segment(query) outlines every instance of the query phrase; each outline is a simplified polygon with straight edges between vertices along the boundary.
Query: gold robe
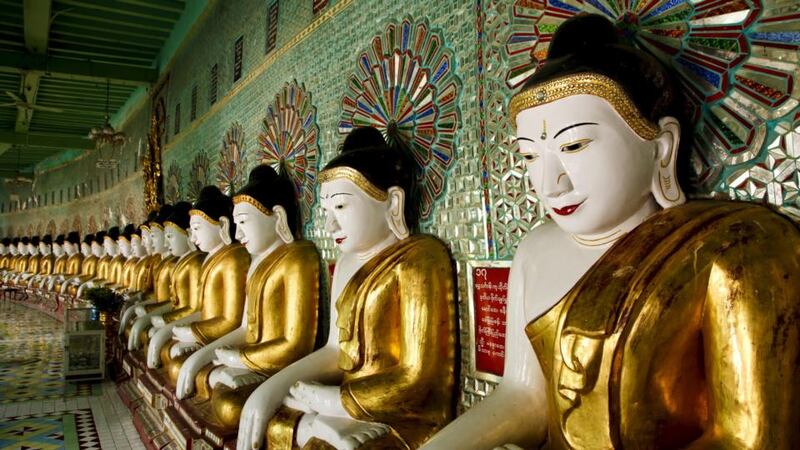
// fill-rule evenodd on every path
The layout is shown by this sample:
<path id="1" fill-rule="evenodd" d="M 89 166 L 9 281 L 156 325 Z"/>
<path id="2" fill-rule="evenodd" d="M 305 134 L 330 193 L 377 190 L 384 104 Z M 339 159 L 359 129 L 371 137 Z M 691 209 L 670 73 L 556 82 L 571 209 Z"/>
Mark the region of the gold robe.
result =
<path id="1" fill-rule="evenodd" d="M 74 277 L 81 274 L 81 269 L 83 261 L 83 255 L 79 253 L 75 254 L 66 258 L 65 267 L 62 273 L 66 277 L 63 281 L 55 283 L 54 286 L 54 292 L 60 293 L 63 283 L 67 281 L 66 278 Z"/>
<path id="2" fill-rule="evenodd" d="M 44 256 L 40 256 L 39 263 L 39 268 L 37 273 L 41 275 L 50 275 L 53 271 L 54 262 L 54 258 L 52 254 Z"/>
<path id="3" fill-rule="evenodd" d="M 116 255 L 118 256 L 113 257 L 109 264 L 109 268 L 108 273 L 106 279 L 107 284 L 113 285 L 119 283 L 120 281 L 123 266 L 125 262 L 125 257 L 121 255 Z"/>
<path id="4" fill-rule="evenodd" d="M 66 272 L 66 265 L 68 257 L 64 254 L 55 259 L 52 272 L 54 274 L 62 274 Z"/>
<path id="5" fill-rule="evenodd" d="M 12 266 L 13 256 L 9 254 L 5 254 L 7 255 L 3 255 L 0 259 L 0 269 L 8 269 Z"/>
<path id="6" fill-rule="evenodd" d="M 199 344 L 205 345 L 232 331 L 241 325 L 245 301 L 245 292 L 246 276 L 250 261 L 250 256 L 244 246 L 237 243 L 225 246 L 210 257 L 203 264 L 200 279 L 200 304 L 198 309 L 201 313 L 201 319 L 190 324 L 194 336 Z M 189 355 L 173 359 L 168 356 L 171 345 L 166 345 L 162 350 L 162 360 L 168 368 L 170 380 L 173 384 L 176 382 L 182 363 Z"/>
<path id="7" fill-rule="evenodd" d="M 121 276 L 121 280 L 120 284 L 123 289 L 131 289 L 132 287 L 136 271 L 135 270 L 136 266 L 140 259 L 136 257 L 129 257 L 123 265 Z"/>
<path id="8" fill-rule="evenodd" d="M 242 362 L 255 372 L 267 376 L 271 376 L 290 364 L 312 352 L 316 338 L 319 304 L 320 256 L 313 242 L 303 240 L 282 246 L 261 261 L 247 282 L 247 332 L 244 346 L 240 349 Z M 248 396 L 260 383 L 234 390 L 220 385 L 211 390 L 211 399 L 215 418 L 222 427 L 232 430 L 238 425 L 242 407 Z M 199 383 L 207 383 L 207 377 L 199 376 Z M 198 392 L 203 392 L 204 388 L 198 387 Z"/>
<path id="9" fill-rule="evenodd" d="M 456 386 L 456 357 L 457 345 L 454 278 L 453 266 L 448 250 L 439 240 L 427 235 L 414 235 L 391 246 L 372 258 L 352 277 L 336 302 L 340 344 L 339 367 L 343 372 L 341 399 L 346 410 L 355 419 L 386 424 L 391 428 L 388 436 L 366 443 L 362 448 L 417 448 L 454 418 L 454 398 Z M 290 449 L 295 442 L 294 435 L 295 426 L 301 415 L 283 406 L 269 423 L 267 436 L 269 450 Z M 313 438 L 304 448 L 331 448 L 327 443 Z"/>
<path id="10" fill-rule="evenodd" d="M 135 277 L 133 290 L 146 294 L 151 292 L 153 288 L 153 270 L 155 266 L 157 266 L 161 259 L 161 254 L 155 254 L 153 255 L 149 255 L 140 259 L 135 270 L 136 274 Z"/>
<path id="11" fill-rule="evenodd" d="M 162 315 L 166 324 L 187 316 L 195 312 L 199 309 L 200 299 L 200 278 L 206 253 L 199 251 L 195 251 L 183 256 L 176 264 L 172 277 L 172 292 L 173 310 Z"/>
<path id="12" fill-rule="evenodd" d="M 549 448 L 599 449 L 610 448 L 718 448 L 791 449 L 800 441 L 800 383 L 800 233 L 789 220 L 763 207 L 744 203 L 699 201 L 659 212 L 617 242 L 551 310 L 525 327 L 547 380 L 549 436 Z"/>
<path id="13" fill-rule="evenodd" d="M 20 257 L 19 255 L 16 264 L 16 271 L 18 274 L 25 273 L 27 269 L 30 256 L 25 255 L 21 255 Z"/>
<path id="14" fill-rule="evenodd" d="M 34 274 L 38 273 L 40 264 L 40 255 L 33 255 L 28 257 L 28 259 L 25 272 L 29 273 Z"/>
<path id="15" fill-rule="evenodd" d="M 148 313 L 160 307 L 165 306 L 171 303 L 171 299 L 173 295 L 172 290 L 172 274 L 179 257 L 171 255 L 161 259 L 157 265 L 153 269 L 153 289 L 152 298 L 157 302 L 145 305 L 145 309 Z"/>
<path id="16" fill-rule="evenodd" d="M 110 264 L 113 258 L 109 254 L 99 258 L 97 265 L 97 272 L 95 278 L 101 281 L 106 280 L 109 274 Z"/>

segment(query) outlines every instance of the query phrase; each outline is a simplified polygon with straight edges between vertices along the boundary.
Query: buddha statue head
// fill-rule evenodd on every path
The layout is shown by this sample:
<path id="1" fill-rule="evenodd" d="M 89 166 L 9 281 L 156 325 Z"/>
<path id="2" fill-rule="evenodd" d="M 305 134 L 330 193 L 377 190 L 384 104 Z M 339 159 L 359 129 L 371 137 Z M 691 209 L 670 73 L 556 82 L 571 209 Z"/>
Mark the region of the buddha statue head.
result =
<path id="1" fill-rule="evenodd" d="M 233 219 L 236 226 L 236 239 L 242 243 L 251 255 L 255 256 L 274 249 L 280 244 L 293 242 L 298 231 L 298 207 L 296 193 L 293 183 L 285 174 L 278 174 L 269 164 L 256 166 L 250 173 L 248 183 L 233 196 Z"/>
<path id="2" fill-rule="evenodd" d="M 135 231 L 135 226 L 132 224 L 127 224 L 123 229 L 117 241 L 118 247 L 121 255 L 126 259 L 130 257 L 132 249 L 131 244 L 131 238 Z"/>
<path id="3" fill-rule="evenodd" d="M 94 235 L 94 239 L 91 244 L 91 248 L 92 254 L 96 257 L 100 258 L 105 256 L 104 242 L 107 233 L 104 231 L 99 231 Z"/>
<path id="4" fill-rule="evenodd" d="M 53 251 L 53 241 L 51 235 L 47 234 L 42 237 L 39 244 L 38 249 L 39 254 L 46 256 L 50 255 Z"/>
<path id="5" fill-rule="evenodd" d="M 74 231 L 68 233 L 66 237 L 63 245 L 64 251 L 68 256 L 72 256 L 78 252 L 81 241 L 79 233 Z"/>
<path id="6" fill-rule="evenodd" d="M 139 258 L 143 257 L 147 255 L 147 251 L 143 243 L 143 239 L 142 237 L 144 233 L 142 229 L 137 227 L 132 234 L 130 238 L 131 248 L 131 252 L 132 256 Z"/>
<path id="7" fill-rule="evenodd" d="M 220 248 L 223 244 L 227 245 L 232 242 L 233 234 L 232 215 L 233 205 L 231 198 L 224 194 L 215 186 L 206 186 L 201 191 L 190 212 L 190 225 L 195 245 L 203 252 L 212 253 Z"/>
<path id="8" fill-rule="evenodd" d="M 417 222 L 415 203 L 410 197 L 414 194 L 414 164 L 402 149 L 388 146 L 381 133 L 373 128 L 357 128 L 346 137 L 339 155 L 329 162 L 319 176 L 321 204 L 326 213 L 325 228 L 332 236 L 338 247 L 345 253 L 355 253 L 364 255 L 381 243 L 393 238 L 400 240 L 408 237 Z"/>
<path id="9" fill-rule="evenodd" d="M 18 247 L 20 239 L 15 237 L 11 239 L 11 243 L 9 247 L 9 253 L 14 256 L 18 255 L 19 254 Z"/>
<path id="10" fill-rule="evenodd" d="M 92 244 L 94 241 L 94 235 L 90 233 L 85 235 L 82 241 L 80 249 L 81 253 L 84 257 L 89 257 L 92 253 Z"/>
<path id="11" fill-rule="evenodd" d="M 38 236 L 33 236 L 28 242 L 27 249 L 27 253 L 30 255 L 38 255 L 39 251 L 39 245 L 41 241 L 40 237 L 37 235 Z"/>
<path id="12" fill-rule="evenodd" d="M 580 238 L 620 235 L 634 227 L 655 210 L 683 204 L 685 197 L 677 177 L 678 156 L 681 136 L 679 92 L 669 70 L 650 55 L 621 41 L 614 25 L 602 16 L 581 14 L 566 21 L 560 26 L 551 43 L 547 60 L 512 99 L 509 106 L 510 114 L 516 125 L 519 150 L 524 159 L 532 185 L 550 215 L 558 226 L 581 242 Z"/>
<path id="13" fill-rule="evenodd" d="M 21 238 L 18 244 L 18 253 L 23 256 L 25 256 L 29 255 L 29 248 L 30 238 L 26 236 L 26 237 Z"/>
<path id="14" fill-rule="evenodd" d="M 160 209 L 155 219 L 149 222 L 149 240 L 152 253 L 165 254 L 168 250 L 164 236 L 164 224 L 167 218 L 172 213 L 173 209 L 172 205 L 164 204 Z"/>
<path id="15" fill-rule="evenodd" d="M 56 238 L 52 245 L 53 255 L 57 258 L 63 256 L 65 252 L 63 246 L 65 242 L 65 234 L 59 234 Z"/>
<path id="16" fill-rule="evenodd" d="M 120 235 L 120 231 L 119 227 L 115 226 L 109 229 L 103 241 L 103 247 L 105 255 L 116 256 L 118 253 L 118 246 L 117 241 Z"/>
<path id="17" fill-rule="evenodd" d="M 9 238 L 3 238 L 0 242 L 0 255 L 4 255 L 8 254 L 9 250 L 9 246 L 11 245 L 11 239 Z"/>
<path id="18" fill-rule="evenodd" d="M 182 256 L 190 251 L 189 244 L 189 238 L 187 230 L 189 226 L 189 212 L 191 209 L 191 204 L 187 202 L 179 202 L 175 204 L 169 217 L 166 218 L 164 225 L 164 238 L 171 254 L 178 257 Z"/>
<path id="19" fill-rule="evenodd" d="M 142 245 L 147 254 L 153 254 L 153 248 L 151 242 L 151 230 L 150 223 L 155 222 L 158 217 L 158 211 L 151 211 L 148 215 L 147 220 L 140 226 L 141 236 Z"/>

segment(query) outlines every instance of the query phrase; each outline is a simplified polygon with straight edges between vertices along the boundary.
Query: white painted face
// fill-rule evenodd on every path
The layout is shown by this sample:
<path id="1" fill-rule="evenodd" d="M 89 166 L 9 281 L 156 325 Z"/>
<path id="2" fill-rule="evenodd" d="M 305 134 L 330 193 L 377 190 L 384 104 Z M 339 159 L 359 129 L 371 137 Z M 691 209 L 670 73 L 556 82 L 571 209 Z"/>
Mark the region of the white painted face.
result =
<path id="1" fill-rule="evenodd" d="M 107 254 L 111 254 L 115 253 L 114 240 L 110 237 L 106 236 L 104 239 L 103 246 L 104 252 Z"/>
<path id="2" fill-rule="evenodd" d="M 656 141 L 647 141 L 638 136 L 619 115 L 610 104 L 600 97 L 589 95 L 575 95 L 520 112 L 517 118 L 517 139 L 533 186 L 548 212 L 559 227 L 571 234 L 592 235 L 604 233 L 612 230 L 634 214 L 652 197 L 652 186 L 658 149 Z"/>
<path id="3" fill-rule="evenodd" d="M 9 246 L 9 252 L 13 255 L 15 256 L 19 254 L 18 249 L 18 247 L 13 245 Z"/>
<path id="4" fill-rule="evenodd" d="M 149 227 L 148 229 L 142 228 L 141 231 L 141 243 L 146 252 L 151 253 L 150 232 Z"/>
<path id="5" fill-rule="evenodd" d="M 65 242 L 63 245 L 64 252 L 69 256 L 70 256 L 74 255 L 77 251 L 77 246 L 74 244 L 70 242 Z"/>
<path id="6" fill-rule="evenodd" d="M 253 206 L 248 203 L 242 202 L 234 205 L 233 216 L 234 222 L 236 225 L 236 238 L 247 250 L 252 255 L 259 255 L 271 247 L 279 238 L 276 228 L 277 220 L 277 215 L 266 215 Z"/>
<path id="7" fill-rule="evenodd" d="M 159 253 L 163 252 L 166 248 L 166 244 L 164 236 L 164 230 L 156 227 L 151 227 L 150 236 L 150 240 L 151 250 L 155 253 Z"/>
<path id="8" fill-rule="evenodd" d="M 102 257 L 104 249 L 103 248 L 97 241 L 93 241 L 91 245 L 91 251 L 94 256 L 98 257 Z"/>
<path id="9" fill-rule="evenodd" d="M 131 254 L 131 245 L 130 241 L 126 238 L 121 237 L 118 241 L 118 247 L 123 257 L 128 258 Z"/>
<path id="10" fill-rule="evenodd" d="M 392 235 L 387 218 L 390 205 L 389 201 L 381 202 L 372 198 L 352 182 L 346 179 L 335 179 L 321 184 L 320 191 L 321 204 L 326 213 L 325 230 L 330 233 L 336 244 L 344 253 L 362 253 L 368 251 Z"/>
<path id="11" fill-rule="evenodd" d="M 188 236 L 185 234 L 179 231 L 172 225 L 167 225 L 164 230 L 164 238 L 171 254 L 179 257 L 185 254 L 188 250 Z"/>
<path id="12" fill-rule="evenodd" d="M 63 246 L 56 243 L 54 243 L 52 247 L 52 251 L 54 256 L 57 258 L 63 255 L 64 255 L 64 251 Z"/>
<path id="13" fill-rule="evenodd" d="M 40 242 L 38 250 L 40 255 L 48 255 L 52 252 L 50 246 L 42 242 Z"/>
<path id="14" fill-rule="evenodd" d="M 222 242 L 219 225 L 211 223 L 205 219 L 197 215 L 192 215 L 190 219 L 190 226 L 195 245 L 203 252 L 208 252 L 219 246 Z"/>
<path id="15" fill-rule="evenodd" d="M 32 243 L 29 243 L 27 247 L 27 253 L 31 255 L 37 254 L 38 247 L 33 245 Z"/>
<path id="16" fill-rule="evenodd" d="M 92 254 L 92 250 L 91 245 L 86 243 L 87 242 L 82 242 L 81 245 L 81 252 L 85 258 Z"/>
<path id="17" fill-rule="evenodd" d="M 139 235 L 133 235 L 131 238 L 131 250 L 132 254 L 136 255 L 140 255 L 146 252 L 143 244 L 142 239 Z"/>

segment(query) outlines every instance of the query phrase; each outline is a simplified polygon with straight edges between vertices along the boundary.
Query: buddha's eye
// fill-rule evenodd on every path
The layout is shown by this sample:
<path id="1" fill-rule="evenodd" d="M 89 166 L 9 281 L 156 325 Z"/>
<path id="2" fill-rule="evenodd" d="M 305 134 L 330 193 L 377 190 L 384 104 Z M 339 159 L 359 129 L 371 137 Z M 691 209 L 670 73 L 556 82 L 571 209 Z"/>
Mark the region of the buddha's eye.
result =
<path id="1" fill-rule="evenodd" d="M 575 153 L 584 150 L 592 140 L 590 139 L 582 139 L 575 141 L 571 142 L 561 145 L 561 151 L 568 153 Z"/>
<path id="2" fill-rule="evenodd" d="M 334 207 L 334 209 L 340 210 L 344 209 L 344 204 L 336 204 Z"/>
<path id="3" fill-rule="evenodd" d="M 539 158 L 539 155 L 534 153 L 522 153 L 522 156 L 526 163 L 531 163 L 535 161 Z"/>

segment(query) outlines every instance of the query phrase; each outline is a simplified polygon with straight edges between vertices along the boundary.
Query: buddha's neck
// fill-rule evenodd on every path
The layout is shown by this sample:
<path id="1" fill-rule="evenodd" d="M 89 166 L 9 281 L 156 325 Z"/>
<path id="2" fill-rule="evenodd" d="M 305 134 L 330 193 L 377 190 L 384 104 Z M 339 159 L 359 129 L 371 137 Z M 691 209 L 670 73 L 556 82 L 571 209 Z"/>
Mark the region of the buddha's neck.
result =
<path id="1" fill-rule="evenodd" d="M 573 234 L 572 237 L 578 244 L 588 247 L 609 247 L 622 237 L 645 221 L 649 217 L 660 209 L 652 195 L 636 212 L 623 222 L 616 226 L 610 230 L 600 233 L 594 234 Z"/>
<path id="2" fill-rule="evenodd" d="M 368 250 L 364 252 L 357 253 L 357 259 L 364 262 L 369 260 L 378 254 L 385 249 L 394 244 L 398 242 L 398 238 L 396 237 L 394 233 L 390 233 L 386 238 L 375 245 Z"/>
<path id="3" fill-rule="evenodd" d="M 209 251 L 206 259 L 208 259 L 211 257 L 223 248 L 225 244 L 223 243 L 225 242 L 220 242 L 220 243 Z"/>
<path id="4" fill-rule="evenodd" d="M 266 250 L 260 253 L 253 258 L 252 259 L 248 270 L 247 279 L 249 280 L 255 271 L 262 261 L 282 246 L 285 245 L 284 241 L 280 239 L 276 239 L 276 241 L 269 246 Z"/>

